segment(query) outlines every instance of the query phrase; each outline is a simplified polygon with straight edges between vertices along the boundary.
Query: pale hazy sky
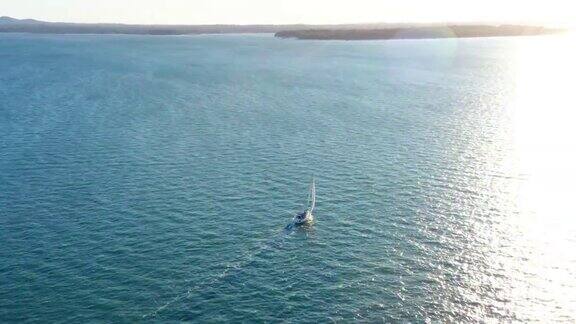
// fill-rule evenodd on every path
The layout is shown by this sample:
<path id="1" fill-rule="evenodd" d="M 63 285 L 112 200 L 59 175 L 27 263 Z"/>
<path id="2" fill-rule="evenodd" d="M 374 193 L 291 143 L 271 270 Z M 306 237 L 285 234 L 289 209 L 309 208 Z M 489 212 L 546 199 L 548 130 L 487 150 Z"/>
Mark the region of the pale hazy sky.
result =
<path id="1" fill-rule="evenodd" d="M 496 21 L 574 24 L 576 12 L 572 7 L 576 0 L 382 0 L 354 0 L 350 1 L 330 0 L 0 0 L 0 16 L 5 15 L 20 18 L 32 18 L 51 21 L 84 22 L 111 22 L 157 24 L 207 24 L 218 23 L 231 24 L 272 23 L 276 24 L 293 23 L 314 23 L 318 24 L 370 22 L 437 22 Z"/>

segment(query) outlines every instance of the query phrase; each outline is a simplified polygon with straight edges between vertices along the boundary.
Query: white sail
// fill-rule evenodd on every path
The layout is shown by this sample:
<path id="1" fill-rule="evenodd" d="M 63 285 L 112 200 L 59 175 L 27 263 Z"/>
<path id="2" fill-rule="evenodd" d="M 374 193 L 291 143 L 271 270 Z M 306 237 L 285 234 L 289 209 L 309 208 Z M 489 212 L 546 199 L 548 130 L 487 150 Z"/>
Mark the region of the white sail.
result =
<path id="1" fill-rule="evenodd" d="M 305 224 L 311 224 L 314 218 L 312 214 L 315 207 L 316 199 L 315 185 L 315 181 L 313 178 L 308 197 L 308 203 L 307 208 L 304 212 L 300 213 L 295 216 L 292 224 L 295 226 L 299 226 Z"/>
<path id="2" fill-rule="evenodd" d="M 310 200 L 309 198 L 310 206 L 309 211 L 311 214 L 315 207 L 316 199 L 315 186 L 315 182 L 313 178 L 310 194 Z"/>

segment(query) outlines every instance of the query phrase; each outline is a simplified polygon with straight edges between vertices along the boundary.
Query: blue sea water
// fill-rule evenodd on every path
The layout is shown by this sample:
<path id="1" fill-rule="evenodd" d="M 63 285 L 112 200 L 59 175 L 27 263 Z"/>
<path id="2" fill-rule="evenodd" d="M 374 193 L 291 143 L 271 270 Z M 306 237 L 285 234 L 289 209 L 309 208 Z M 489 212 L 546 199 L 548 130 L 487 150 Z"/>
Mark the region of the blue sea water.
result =
<path id="1" fill-rule="evenodd" d="M 566 160 L 570 146 L 554 147 L 572 133 L 569 126 L 533 111 L 551 112 L 562 90 L 543 90 L 552 80 L 525 70 L 522 48 L 546 42 L 547 38 L 513 38 L 375 41 L 354 42 L 278 40 L 269 35 L 162 36 L 57 36 L 0 34 L 0 322 L 129 322 L 148 321 L 273 322 L 576 321 L 576 210 L 554 197 L 573 197 L 570 168 L 563 168 L 553 161 Z M 293 216 L 303 208 L 312 176 L 317 179 L 316 223 L 310 227 L 284 231 Z M 548 170 L 566 170 L 563 176 L 549 176 Z M 547 64 L 544 71 L 564 72 Z M 525 88 L 526 79 L 539 85 Z M 550 162 L 540 156 L 555 156 Z"/>

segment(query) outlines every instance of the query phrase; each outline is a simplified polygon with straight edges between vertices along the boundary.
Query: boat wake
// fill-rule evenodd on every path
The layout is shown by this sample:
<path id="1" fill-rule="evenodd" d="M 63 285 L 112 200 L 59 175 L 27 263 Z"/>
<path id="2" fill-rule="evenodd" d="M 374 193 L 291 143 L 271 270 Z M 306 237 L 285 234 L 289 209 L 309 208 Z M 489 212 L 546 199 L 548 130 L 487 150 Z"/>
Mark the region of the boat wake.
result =
<path id="1" fill-rule="evenodd" d="M 155 318 L 175 304 L 190 298 L 198 294 L 216 286 L 222 282 L 240 274 L 248 267 L 254 263 L 259 256 L 267 252 L 282 248 L 286 237 L 291 234 L 296 227 L 295 224 L 291 223 L 281 232 L 262 244 L 259 249 L 255 249 L 254 252 L 244 254 L 244 255 L 227 265 L 225 270 L 221 272 L 210 280 L 204 282 L 193 286 L 157 308 L 153 311 L 142 316 L 143 319 Z"/>

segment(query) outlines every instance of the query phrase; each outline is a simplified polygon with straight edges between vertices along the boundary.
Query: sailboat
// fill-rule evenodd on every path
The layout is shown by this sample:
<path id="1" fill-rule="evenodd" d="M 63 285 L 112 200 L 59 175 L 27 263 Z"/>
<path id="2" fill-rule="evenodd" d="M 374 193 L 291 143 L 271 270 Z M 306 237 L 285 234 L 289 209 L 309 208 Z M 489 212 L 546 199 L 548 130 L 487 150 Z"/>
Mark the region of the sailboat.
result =
<path id="1" fill-rule="evenodd" d="M 308 205 L 307 209 L 303 212 L 295 216 L 293 222 L 294 225 L 301 225 L 308 224 L 313 222 L 314 218 L 312 213 L 315 207 L 316 197 L 315 185 L 315 181 L 313 178 L 308 198 Z"/>

